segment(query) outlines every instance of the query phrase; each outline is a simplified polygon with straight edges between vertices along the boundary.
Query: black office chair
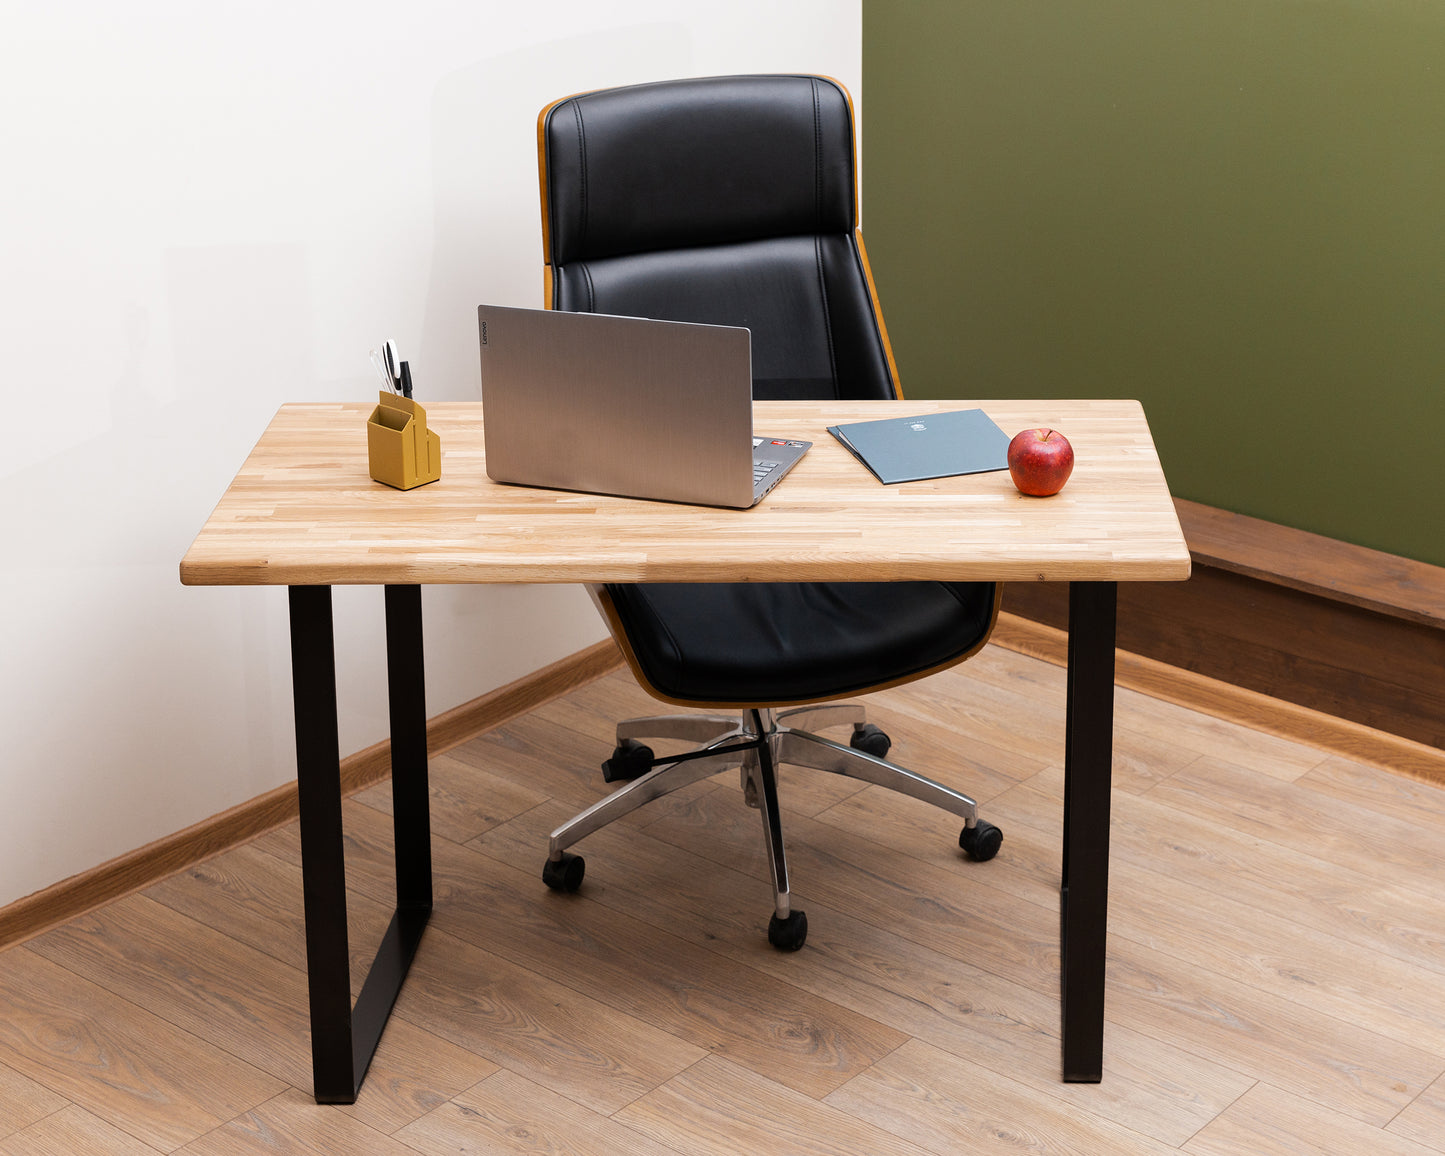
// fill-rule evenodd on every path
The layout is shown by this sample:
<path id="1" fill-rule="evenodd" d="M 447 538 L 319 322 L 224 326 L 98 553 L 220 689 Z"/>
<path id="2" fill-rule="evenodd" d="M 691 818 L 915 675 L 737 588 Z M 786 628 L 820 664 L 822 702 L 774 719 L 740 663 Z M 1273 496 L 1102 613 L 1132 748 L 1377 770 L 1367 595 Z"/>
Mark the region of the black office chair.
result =
<path id="1" fill-rule="evenodd" d="M 744 76 L 674 81 L 586 93 L 550 104 L 538 118 L 548 308 L 744 326 L 752 331 L 755 399 L 887 399 L 897 397 L 897 377 L 857 225 L 852 102 L 837 81 L 812 76 Z M 763 811 L 776 901 L 768 939 L 785 951 L 802 947 L 807 927 L 805 913 L 791 909 L 777 799 L 776 766 L 782 763 L 824 770 L 904 792 L 964 818 L 960 845 L 974 860 L 992 859 L 1003 838 L 997 828 L 978 819 L 975 800 L 884 760 L 891 742 L 856 706 L 828 701 L 910 681 L 959 662 L 984 646 L 996 618 L 1001 592 L 995 583 L 904 583 L 608 584 L 591 590 L 639 683 L 663 702 L 702 708 L 743 708 L 739 715 L 688 714 L 622 721 L 603 777 L 626 784 L 552 833 L 543 879 L 555 890 L 572 891 L 581 885 L 585 862 L 565 848 L 648 801 L 731 767 L 740 767 L 747 802 Z M 696 751 L 660 759 L 638 740 L 664 737 L 701 743 Z M 836 724 L 854 728 L 847 746 L 813 733 Z"/>

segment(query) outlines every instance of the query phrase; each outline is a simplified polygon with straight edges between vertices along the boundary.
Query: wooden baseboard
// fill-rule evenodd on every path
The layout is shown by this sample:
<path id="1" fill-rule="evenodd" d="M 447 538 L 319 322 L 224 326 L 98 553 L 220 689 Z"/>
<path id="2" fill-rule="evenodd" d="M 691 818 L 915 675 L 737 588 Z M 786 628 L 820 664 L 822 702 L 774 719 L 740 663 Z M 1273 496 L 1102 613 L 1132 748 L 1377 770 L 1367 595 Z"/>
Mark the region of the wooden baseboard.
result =
<path id="1" fill-rule="evenodd" d="M 182 830 L 0 908 L 0 948 L 26 939 L 100 905 L 115 900 L 297 817 L 297 787 L 292 781 Z M 427 727 L 428 755 L 436 756 L 622 666 L 622 657 L 610 638 L 430 719 Z M 390 742 L 385 740 L 341 760 L 342 793 L 350 795 L 387 777 L 390 772 Z"/>
<path id="2" fill-rule="evenodd" d="M 1445 751 L 1336 716 L 1294 704 L 1133 653 L 1116 651 L 1115 684 L 1278 737 L 1296 741 L 1445 787 Z M 1008 649 L 1064 666 L 1067 660 L 1067 632 L 1010 613 L 1001 613 L 991 641 Z"/>
<path id="3" fill-rule="evenodd" d="M 1442 750 L 1445 745 L 1445 569 L 1182 500 L 1175 502 L 1195 566 L 1188 582 L 1120 584 L 1117 640 L 1121 650 Z M 1067 586 L 1010 582 L 1004 595 L 1003 610 L 1056 628 L 1067 626 Z"/>

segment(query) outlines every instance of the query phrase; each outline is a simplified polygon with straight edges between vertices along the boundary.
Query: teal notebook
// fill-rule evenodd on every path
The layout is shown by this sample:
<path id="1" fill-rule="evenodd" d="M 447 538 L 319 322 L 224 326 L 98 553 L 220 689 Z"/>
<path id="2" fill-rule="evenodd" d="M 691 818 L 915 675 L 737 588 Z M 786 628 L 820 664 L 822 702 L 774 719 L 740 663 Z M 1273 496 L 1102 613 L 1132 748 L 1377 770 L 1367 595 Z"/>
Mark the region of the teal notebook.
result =
<path id="1" fill-rule="evenodd" d="M 1010 438 L 980 408 L 829 426 L 828 431 L 884 483 L 890 484 L 1005 469 Z"/>

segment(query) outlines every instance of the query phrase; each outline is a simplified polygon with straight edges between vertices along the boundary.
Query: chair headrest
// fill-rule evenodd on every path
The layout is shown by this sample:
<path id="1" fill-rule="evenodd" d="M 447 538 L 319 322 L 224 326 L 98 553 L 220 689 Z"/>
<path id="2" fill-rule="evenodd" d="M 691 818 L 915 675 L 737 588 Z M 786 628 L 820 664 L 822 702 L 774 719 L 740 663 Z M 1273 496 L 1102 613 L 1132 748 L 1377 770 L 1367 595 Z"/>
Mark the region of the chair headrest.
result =
<path id="1" fill-rule="evenodd" d="M 627 254 L 792 235 L 851 232 L 856 222 L 853 128 L 849 98 L 839 83 L 822 77 L 767 75 L 678 80 L 586 93 L 557 102 L 540 114 L 549 264 Z"/>

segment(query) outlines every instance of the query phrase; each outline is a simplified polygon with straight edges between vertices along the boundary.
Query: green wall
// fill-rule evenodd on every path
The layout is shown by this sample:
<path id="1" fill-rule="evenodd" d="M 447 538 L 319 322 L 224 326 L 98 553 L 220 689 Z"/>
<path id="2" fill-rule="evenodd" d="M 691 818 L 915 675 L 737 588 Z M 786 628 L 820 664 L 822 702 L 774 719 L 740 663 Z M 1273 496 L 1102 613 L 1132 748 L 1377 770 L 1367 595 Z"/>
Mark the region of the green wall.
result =
<path id="1" fill-rule="evenodd" d="M 905 391 L 912 397 L 1130 396 L 1142 399 L 1176 495 L 1445 566 L 1445 515 L 1438 495 L 1445 478 L 1445 1 L 1431 0 L 863 0 L 863 225 Z"/>

